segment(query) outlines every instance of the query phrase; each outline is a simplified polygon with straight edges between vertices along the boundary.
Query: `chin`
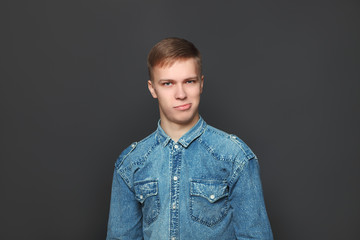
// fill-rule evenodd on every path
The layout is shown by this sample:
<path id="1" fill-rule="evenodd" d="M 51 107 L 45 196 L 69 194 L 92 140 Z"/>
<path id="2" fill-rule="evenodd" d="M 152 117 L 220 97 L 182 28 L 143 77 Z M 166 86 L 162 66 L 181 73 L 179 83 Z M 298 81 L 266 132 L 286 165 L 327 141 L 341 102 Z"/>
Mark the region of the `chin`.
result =
<path id="1" fill-rule="evenodd" d="M 178 124 L 185 125 L 190 123 L 194 121 L 193 120 L 197 118 L 198 115 L 195 113 L 187 113 L 189 114 L 185 114 L 182 116 L 175 117 L 173 120 Z"/>

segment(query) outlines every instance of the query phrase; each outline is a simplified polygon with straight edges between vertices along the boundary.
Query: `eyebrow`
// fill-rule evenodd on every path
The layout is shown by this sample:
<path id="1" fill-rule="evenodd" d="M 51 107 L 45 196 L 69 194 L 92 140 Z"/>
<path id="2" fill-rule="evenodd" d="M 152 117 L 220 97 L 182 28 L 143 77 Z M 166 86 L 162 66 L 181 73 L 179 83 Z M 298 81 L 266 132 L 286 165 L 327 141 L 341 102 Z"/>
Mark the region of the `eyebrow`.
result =
<path id="1" fill-rule="evenodd" d="M 190 77 L 182 80 L 182 81 L 193 80 L 198 80 L 198 76 L 193 76 L 195 77 Z M 161 82 L 174 81 L 176 80 L 170 79 L 160 79 L 157 81 Z"/>

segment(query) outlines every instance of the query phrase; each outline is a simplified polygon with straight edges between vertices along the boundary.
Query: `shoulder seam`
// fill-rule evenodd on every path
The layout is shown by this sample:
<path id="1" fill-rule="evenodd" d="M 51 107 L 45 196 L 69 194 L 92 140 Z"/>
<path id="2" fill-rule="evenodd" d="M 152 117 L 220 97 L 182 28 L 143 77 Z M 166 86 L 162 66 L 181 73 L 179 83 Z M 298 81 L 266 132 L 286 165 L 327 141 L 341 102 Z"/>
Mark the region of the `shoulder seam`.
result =
<path id="1" fill-rule="evenodd" d="M 247 153 L 238 139 L 238 137 L 237 136 L 233 134 L 229 134 L 230 141 L 231 139 L 233 143 L 234 142 L 237 146 L 238 145 L 240 149 L 241 149 L 245 156 L 246 156 L 247 160 L 249 160 L 255 157 L 256 159 L 256 155 L 250 150 L 250 153 Z"/>
<path id="2" fill-rule="evenodd" d="M 207 152 L 209 152 L 214 159 L 220 161 L 232 162 L 235 159 L 226 158 L 219 156 L 215 153 L 215 150 L 204 141 L 202 139 L 202 135 L 198 140 L 201 146 L 203 146 Z M 211 131 L 213 132 L 226 138 L 228 137 L 224 134 L 220 134 L 217 132 Z"/>
<path id="3" fill-rule="evenodd" d="M 138 143 L 139 142 L 134 142 L 127 148 L 132 147 L 132 149 L 124 156 L 122 158 L 120 162 L 116 161 L 115 166 L 117 170 L 118 170 L 124 161 L 129 155 L 136 147 Z M 125 148 L 124 152 L 126 150 Z"/>

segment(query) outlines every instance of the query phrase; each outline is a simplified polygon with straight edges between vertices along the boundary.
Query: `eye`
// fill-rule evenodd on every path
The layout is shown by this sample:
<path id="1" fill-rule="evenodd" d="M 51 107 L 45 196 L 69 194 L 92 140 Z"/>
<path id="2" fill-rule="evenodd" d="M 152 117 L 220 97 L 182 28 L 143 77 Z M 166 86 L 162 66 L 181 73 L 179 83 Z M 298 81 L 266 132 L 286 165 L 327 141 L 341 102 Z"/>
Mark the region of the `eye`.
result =
<path id="1" fill-rule="evenodd" d="M 187 80 L 186 83 L 191 84 L 191 83 L 195 83 L 195 80 Z"/>
<path id="2" fill-rule="evenodd" d="M 162 85 L 167 86 L 171 86 L 173 84 L 170 82 L 165 82 L 163 83 L 162 84 Z"/>

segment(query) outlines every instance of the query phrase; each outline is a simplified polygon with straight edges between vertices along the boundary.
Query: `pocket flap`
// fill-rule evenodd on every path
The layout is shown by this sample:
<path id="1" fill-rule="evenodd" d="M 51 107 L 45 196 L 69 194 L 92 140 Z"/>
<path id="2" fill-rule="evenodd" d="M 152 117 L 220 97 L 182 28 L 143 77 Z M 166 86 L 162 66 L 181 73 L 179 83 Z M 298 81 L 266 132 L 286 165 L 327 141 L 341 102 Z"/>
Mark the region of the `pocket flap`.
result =
<path id="1" fill-rule="evenodd" d="M 157 180 L 146 180 L 144 181 L 136 182 L 134 183 L 135 197 L 139 202 L 143 203 L 147 197 L 154 196 L 158 194 L 158 184 Z"/>
<path id="2" fill-rule="evenodd" d="M 226 181 L 220 180 L 191 180 L 190 193 L 190 194 L 194 196 L 198 196 L 202 197 L 206 199 L 211 203 L 213 203 L 218 200 L 226 196 L 228 196 L 228 186 Z"/>

